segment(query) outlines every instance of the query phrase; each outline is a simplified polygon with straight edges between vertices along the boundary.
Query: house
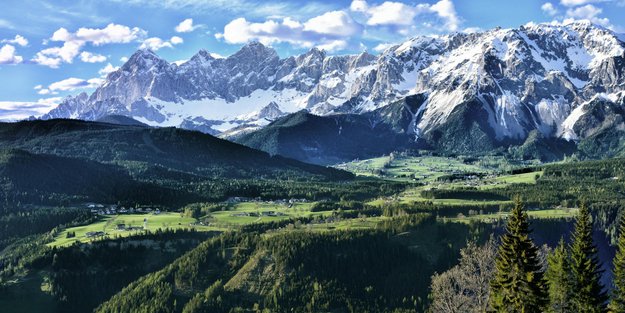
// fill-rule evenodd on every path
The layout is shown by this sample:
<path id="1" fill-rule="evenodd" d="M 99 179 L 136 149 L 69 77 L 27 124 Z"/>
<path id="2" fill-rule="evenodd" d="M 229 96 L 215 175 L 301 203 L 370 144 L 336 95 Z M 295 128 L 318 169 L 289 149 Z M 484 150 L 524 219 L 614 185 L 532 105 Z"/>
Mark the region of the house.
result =
<path id="1" fill-rule="evenodd" d="M 106 234 L 102 231 L 98 231 L 94 232 L 88 232 L 84 235 L 86 235 L 86 237 L 91 238 L 102 236 L 103 236 Z"/>

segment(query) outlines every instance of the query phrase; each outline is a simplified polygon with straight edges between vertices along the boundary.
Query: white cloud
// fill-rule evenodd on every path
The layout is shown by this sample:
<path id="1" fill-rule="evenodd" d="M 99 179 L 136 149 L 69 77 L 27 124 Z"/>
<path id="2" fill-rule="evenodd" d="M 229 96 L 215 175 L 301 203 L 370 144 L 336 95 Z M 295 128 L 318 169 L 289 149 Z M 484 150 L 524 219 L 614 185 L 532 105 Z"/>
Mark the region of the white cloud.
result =
<path id="1" fill-rule="evenodd" d="M 364 0 L 353 0 L 350 6 L 350 10 L 356 12 L 365 12 L 367 11 L 369 7 L 366 1 Z"/>
<path id="2" fill-rule="evenodd" d="M 179 44 L 183 42 L 182 38 L 175 36 L 168 41 L 157 37 L 152 37 L 147 39 L 141 44 L 140 49 L 149 49 L 155 51 L 159 50 L 159 49 L 167 47 L 168 48 L 173 48 L 173 46 Z"/>
<path id="3" fill-rule="evenodd" d="M 479 27 L 468 27 L 464 29 L 463 28 L 462 33 L 470 34 L 473 33 L 478 33 L 483 32 L 483 29 Z"/>
<path id="4" fill-rule="evenodd" d="M 199 25 L 194 25 L 193 22 L 193 18 L 189 18 L 184 20 L 179 24 L 175 27 L 175 31 L 179 33 L 186 33 L 191 32 L 201 26 Z"/>
<path id="5" fill-rule="evenodd" d="M 23 57 L 16 54 L 15 47 L 7 44 L 7 45 L 2 46 L 0 49 L 0 64 L 18 64 L 22 62 L 23 61 Z"/>
<path id="6" fill-rule="evenodd" d="M 17 35 L 13 38 L 15 39 L 9 39 L 1 40 L 0 43 L 15 44 L 16 44 L 23 47 L 27 46 L 29 42 L 26 38 L 20 35 Z"/>
<path id="7" fill-rule="evenodd" d="M 0 119 L 7 121 L 16 121 L 25 119 L 33 116 L 38 117 L 48 112 L 55 107 L 62 101 L 61 97 L 40 99 L 35 102 L 0 101 Z"/>
<path id="8" fill-rule="evenodd" d="M 396 44 L 388 43 L 381 43 L 377 45 L 372 49 L 377 52 L 382 52 L 391 47 L 395 45 Z"/>
<path id="9" fill-rule="evenodd" d="M 432 5 L 425 3 L 418 4 L 414 6 L 406 4 L 402 2 L 387 1 L 375 6 L 371 6 L 364 0 L 353 0 L 350 6 L 351 11 L 363 13 L 367 18 L 366 24 L 370 26 L 395 26 L 406 27 L 415 25 L 415 17 L 426 14 L 432 17 L 439 18 L 443 23 L 442 27 L 447 31 L 454 31 L 458 30 L 461 21 L 451 0 L 442 0 Z"/>
<path id="10" fill-rule="evenodd" d="M 177 36 L 173 36 L 172 38 L 171 36 L 170 42 L 175 45 L 180 44 L 184 42 L 182 38 Z"/>
<path id="11" fill-rule="evenodd" d="M 125 63 L 126 62 L 130 59 L 129 58 L 124 56 L 125 57 L 121 57 L 120 60 L 120 61 Z"/>
<path id="12" fill-rule="evenodd" d="M 37 85 L 33 88 L 36 90 L 39 90 L 43 88 L 44 87 L 40 84 L 41 85 Z"/>
<path id="13" fill-rule="evenodd" d="M 58 68 L 61 63 L 72 63 L 74 58 L 79 55 L 82 48 L 88 43 L 97 46 L 116 43 L 127 43 L 142 39 L 146 35 L 145 31 L 137 27 L 131 28 L 127 26 L 116 24 L 110 24 L 101 29 L 89 28 L 80 28 L 74 33 L 69 32 L 66 28 L 61 28 L 54 32 L 50 40 L 63 42 L 63 46 L 49 48 L 39 51 L 32 60 L 33 62 L 54 68 Z"/>
<path id="14" fill-rule="evenodd" d="M 114 43 L 128 43 L 144 37 L 147 33 L 145 31 L 137 27 L 131 28 L 127 26 L 116 24 L 108 24 L 104 29 L 81 28 L 74 34 L 69 33 L 63 28 L 59 29 L 59 31 L 63 30 L 65 36 L 56 41 L 79 41 L 90 42 L 96 46 Z M 55 38 L 53 34 L 52 40 L 55 41 Z"/>
<path id="15" fill-rule="evenodd" d="M 99 63 L 103 62 L 107 60 L 107 57 L 103 55 L 96 54 L 89 52 L 84 51 L 80 54 L 80 58 L 82 62 L 91 63 Z"/>
<path id="16" fill-rule="evenodd" d="M 333 52 L 345 49 L 348 45 L 348 42 L 344 40 L 334 40 L 317 46 L 318 49 L 324 50 L 328 52 Z"/>
<path id="17" fill-rule="evenodd" d="M 113 72 L 118 70 L 121 67 L 116 67 L 114 66 L 110 63 L 108 63 L 105 67 L 99 70 L 98 73 L 99 75 L 104 77 Z"/>
<path id="18" fill-rule="evenodd" d="M 414 23 L 413 21 L 417 14 L 427 8 L 422 6 L 420 7 L 413 7 L 400 2 L 391 2 L 387 1 L 377 6 L 371 7 L 366 11 L 369 15 L 369 18 L 366 23 L 373 26 L 378 25 L 410 25 Z"/>
<path id="19" fill-rule="evenodd" d="M 578 6 L 592 3 L 596 3 L 610 1 L 608 0 L 561 0 L 560 3 L 565 6 L 570 7 Z"/>
<path id="20" fill-rule="evenodd" d="M 574 8 L 568 9 L 566 13 L 567 17 L 574 19 L 578 19 L 587 20 L 591 21 L 591 22 L 602 26 L 613 29 L 614 27 L 610 22 L 609 18 L 603 18 L 599 16 L 603 11 L 602 9 L 595 6 L 591 4 L 586 5 Z"/>
<path id="21" fill-rule="evenodd" d="M 361 31 L 361 26 L 354 21 L 348 14 L 343 11 L 331 11 L 312 18 L 303 24 L 303 30 L 325 35 L 341 36 L 351 36 Z M 288 20 L 288 22 L 292 21 L 292 26 L 298 26 L 295 21 Z"/>
<path id="22" fill-rule="evenodd" d="M 49 85 L 48 88 L 51 91 L 71 91 L 79 89 L 95 88 L 102 84 L 103 80 L 99 78 L 94 78 L 87 80 L 72 77 L 72 78 L 65 79 L 61 81 L 55 82 Z"/>
<path id="23" fill-rule="evenodd" d="M 541 10 L 547 14 L 551 16 L 554 16 L 558 14 L 558 10 L 555 7 L 551 2 L 546 2 L 541 6 Z"/>
<path id="24" fill-rule="evenodd" d="M 264 44 L 269 45 L 276 43 L 286 42 L 302 48 L 310 48 L 314 46 L 324 47 L 329 51 L 334 51 L 348 47 L 347 39 L 362 32 L 363 27 L 352 19 L 345 11 L 331 11 L 302 22 L 289 17 L 282 18 L 282 20 L 272 19 L 257 23 L 248 21 L 244 18 L 238 18 L 225 25 L 223 33 L 214 34 L 216 38 L 225 40 L 227 43 L 238 44 L 256 40 Z"/>
<path id="25" fill-rule="evenodd" d="M 431 6 L 431 10 L 437 13 L 439 17 L 440 17 L 445 21 L 445 25 L 449 31 L 455 31 L 459 28 L 460 20 L 455 9 L 455 6 L 451 0 L 442 0 Z"/>
<path id="26" fill-rule="evenodd" d="M 47 66 L 53 68 L 58 68 L 62 62 L 68 63 L 72 63 L 74 58 L 79 54 L 83 44 L 75 42 L 65 42 L 62 47 L 57 47 L 49 48 L 39 51 L 32 60 L 33 61 L 38 64 Z"/>

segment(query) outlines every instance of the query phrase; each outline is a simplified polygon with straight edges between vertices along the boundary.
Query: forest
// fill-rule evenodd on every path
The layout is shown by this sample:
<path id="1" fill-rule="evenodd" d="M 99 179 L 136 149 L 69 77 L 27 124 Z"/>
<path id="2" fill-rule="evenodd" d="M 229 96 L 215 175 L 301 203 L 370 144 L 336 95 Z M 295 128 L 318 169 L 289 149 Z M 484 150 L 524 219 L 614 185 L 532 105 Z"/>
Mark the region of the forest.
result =
<path id="1" fill-rule="evenodd" d="M 622 306 L 625 275 L 619 270 L 625 255 L 622 208 L 625 203 L 625 159 L 578 160 L 550 163 L 505 160 L 499 157 L 437 156 L 404 152 L 371 161 L 354 161 L 357 167 L 379 163 L 382 170 L 348 172 L 355 166 L 323 167 L 274 156 L 190 131 L 57 120 L 0 125 L 0 202 L 0 311 L 27 312 L 481 312 L 485 310 L 527 312 L 618 312 Z M 162 217 L 147 211 L 125 215 L 120 210 L 151 208 L 163 210 Z M 137 219 L 153 226 L 125 225 Z M 101 237 L 86 237 L 87 232 L 102 232 Z M 101 214 L 113 207 L 119 213 Z M 110 155 L 110 145 L 116 146 L 117 153 Z M 84 141 L 82 145 L 73 144 L 76 137 Z M 584 293 L 574 292 L 584 285 Z"/>

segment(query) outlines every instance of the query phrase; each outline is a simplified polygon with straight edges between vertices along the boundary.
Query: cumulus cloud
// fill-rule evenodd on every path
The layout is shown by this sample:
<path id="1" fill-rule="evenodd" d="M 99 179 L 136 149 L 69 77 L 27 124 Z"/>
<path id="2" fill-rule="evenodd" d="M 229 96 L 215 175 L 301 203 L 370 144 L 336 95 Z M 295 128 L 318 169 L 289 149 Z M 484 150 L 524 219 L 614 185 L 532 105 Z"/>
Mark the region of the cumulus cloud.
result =
<path id="1" fill-rule="evenodd" d="M 448 31 L 457 31 L 461 22 L 454 5 L 451 0 L 442 0 L 432 5 L 425 3 L 414 5 L 409 5 L 402 2 L 386 1 L 378 5 L 371 6 L 364 0 L 353 0 L 350 6 L 350 11 L 362 13 L 367 17 L 366 24 L 372 26 L 407 26 L 414 25 L 415 17 L 426 14 L 433 15 L 443 21 L 443 28 Z"/>
<path id="2" fill-rule="evenodd" d="M 104 77 L 113 72 L 118 70 L 121 67 L 116 67 L 114 66 L 110 63 L 108 63 L 105 67 L 99 70 L 98 73 L 100 76 Z"/>
<path id="3" fill-rule="evenodd" d="M 77 78 L 72 77 L 50 84 L 47 89 L 52 92 L 59 91 L 73 91 L 79 89 L 84 89 L 95 88 L 103 83 L 103 79 L 99 78 L 93 78 L 88 80 Z"/>
<path id="4" fill-rule="evenodd" d="M 0 64 L 18 64 L 22 62 L 23 61 L 23 57 L 16 54 L 16 50 L 14 46 L 7 44 L 0 48 Z"/>
<path id="5" fill-rule="evenodd" d="M 610 1 L 608 0 L 561 0 L 560 3 L 565 6 L 570 7 L 579 6 L 592 3 L 596 3 Z"/>
<path id="6" fill-rule="evenodd" d="M 24 47 L 28 45 L 29 41 L 24 37 L 20 35 L 17 35 L 13 38 L 15 39 L 9 39 L 1 40 L 0 43 L 13 44 L 20 45 L 18 46 Z"/>
<path id="7" fill-rule="evenodd" d="M 348 42 L 344 40 L 334 40 L 317 46 L 317 48 L 330 52 L 333 52 L 345 49 L 348 46 Z"/>
<path id="8" fill-rule="evenodd" d="M 127 26 L 116 24 L 110 24 L 101 29 L 93 28 L 79 28 L 75 33 L 69 32 L 66 28 L 61 28 L 54 32 L 49 41 L 63 42 L 63 46 L 49 48 L 39 51 L 32 60 L 33 62 L 53 68 L 58 68 L 61 63 L 72 63 L 75 57 L 79 55 L 83 47 L 88 43 L 94 46 L 117 43 L 127 43 L 142 39 L 147 33 L 143 30 L 137 27 L 131 28 Z"/>
<path id="9" fill-rule="evenodd" d="M 364 0 L 353 0 L 350 6 L 350 10 L 356 12 L 367 12 L 367 11 L 369 8 L 368 3 Z"/>
<path id="10" fill-rule="evenodd" d="M 389 48 L 394 46 L 396 44 L 388 43 L 381 43 L 377 45 L 372 49 L 377 52 L 382 52 Z"/>
<path id="11" fill-rule="evenodd" d="M 50 98 L 40 99 L 35 102 L 33 102 L 0 101 L 0 120 L 9 121 L 16 121 L 25 119 L 33 116 L 38 117 L 48 112 L 57 106 L 62 100 L 61 96 Z"/>
<path id="12" fill-rule="evenodd" d="M 313 33 L 333 36 L 350 36 L 360 32 L 361 26 L 354 21 L 345 11 L 332 11 L 312 18 L 303 24 L 303 28 L 304 32 L 308 31 Z M 298 26 L 297 22 L 293 21 L 293 26 Z"/>
<path id="13" fill-rule="evenodd" d="M 180 44 L 184 42 L 182 38 L 177 36 L 173 36 L 172 38 L 171 36 L 170 42 L 175 45 Z"/>
<path id="14" fill-rule="evenodd" d="M 82 62 L 89 63 L 99 63 L 103 62 L 107 60 L 107 57 L 103 55 L 96 54 L 89 52 L 84 51 L 80 53 L 80 58 Z"/>
<path id="15" fill-rule="evenodd" d="M 224 27 L 224 32 L 216 34 L 215 37 L 219 39 L 224 39 L 227 43 L 237 44 L 244 43 L 255 40 L 268 45 L 276 43 L 286 42 L 300 47 L 309 48 L 315 46 L 326 48 L 329 51 L 334 51 L 346 48 L 348 45 L 346 39 L 362 32 L 363 27 L 352 19 L 345 11 L 331 11 L 302 22 L 298 21 L 289 17 L 282 18 L 282 20 L 272 19 L 257 23 L 248 21 L 244 18 L 238 18 L 233 20 Z"/>
<path id="16" fill-rule="evenodd" d="M 445 25 L 449 31 L 455 31 L 459 28 L 460 20 L 455 9 L 454 3 L 450 0 L 441 0 L 430 7 L 431 10 L 437 13 L 439 17 L 440 17 L 445 21 Z"/>
<path id="17" fill-rule="evenodd" d="M 200 25 L 194 25 L 192 17 L 184 20 L 179 24 L 175 27 L 175 31 L 179 33 L 186 33 L 191 32 L 200 27 Z"/>
<path id="18" fill-rule="evenodd" d="M 610 22 L 609 18 L 604 18 L 599 16 L 603 11 L 602 9 L 595 6 L 591 4 L 586 5 L 574 8 L 568 9 L 566 13 L 567 17 L 574 19 L 579 19 L 588 20 L 596 24 L 609 28 L 615 28 Z"/>
<path id="19" fill-rule="evenodd" d="M 547 14 L 551 16 L 554 16 L 558 14 L 558 10 L 555 7 L 551 2 L 546 2 L 541 6 L 541 10 Z"/>
<path id="20" fill-rule="evenodd" d="M 184 41 L 181 37 L 174 36 L 169 40 L 164 40 L 160 38 L 156 37 L 152 37 L 147 39 L 141 44 L 140 49 L 149 49 L 155 51 L 159 50 L 159 49 L 167 47 L 168 48 L 173 48 L 174 45 L 180 44 Z"/>

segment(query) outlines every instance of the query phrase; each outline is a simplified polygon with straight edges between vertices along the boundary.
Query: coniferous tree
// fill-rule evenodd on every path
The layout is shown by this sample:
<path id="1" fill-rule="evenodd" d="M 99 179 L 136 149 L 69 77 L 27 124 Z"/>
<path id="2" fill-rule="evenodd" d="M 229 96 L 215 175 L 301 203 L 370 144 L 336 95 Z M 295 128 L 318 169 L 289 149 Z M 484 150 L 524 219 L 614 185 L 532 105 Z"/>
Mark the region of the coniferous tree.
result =
<path id="1" fill-rule="evenodd" d="M 617 245 L 617 251 L 613 263 L 613 283 L 614 287 L 612 291 L 612 298 L 610 304 L 610 312 L 617 313 L 625 312 L 625 214 L 623 214 L 620 219 L 619 228 L 619 235 Z"/>
<path id="2" fill-rule="evenodd" d="M 574 312 L 571 301 L 573 291 L 571 287 L 572 279 L 570 269 L 570 262 L 568 252 L 563 239 L 561 239 L 559 244 L 548 257 L 548 268 L 545 274 L 548 286 L 549 304 L 547 311 L 554 313 Z"/>
<path id="3" fill-rule="evenodd" d="M 522 313 L 543 312 L 548 300 L 546 290 L 544 276 L 538 255 L 538 249 L 529 237 L 530 232 L 527 214 L 524 210 L 523 205 L 518 197 L 510 214 L 504 235 L 502 236 L 497 258 L 495 276 L 491 284 L 491 303 L 494 310 L 498 312 L 517 312 Z"/>
<path id="4" fill-rule="evenodd" d="M 597 257 L 597 250 L 592 238 L 592 219 L 588 207 L 583 202 L 580 207 L 573 236 L 573 241 L 571 245 L 571 268 L 573 292 L 572 304 L 575 312 L 585 313 L 606 312 L 606 304 L 607 298 L 600 280 L 602 272 Z"/>

